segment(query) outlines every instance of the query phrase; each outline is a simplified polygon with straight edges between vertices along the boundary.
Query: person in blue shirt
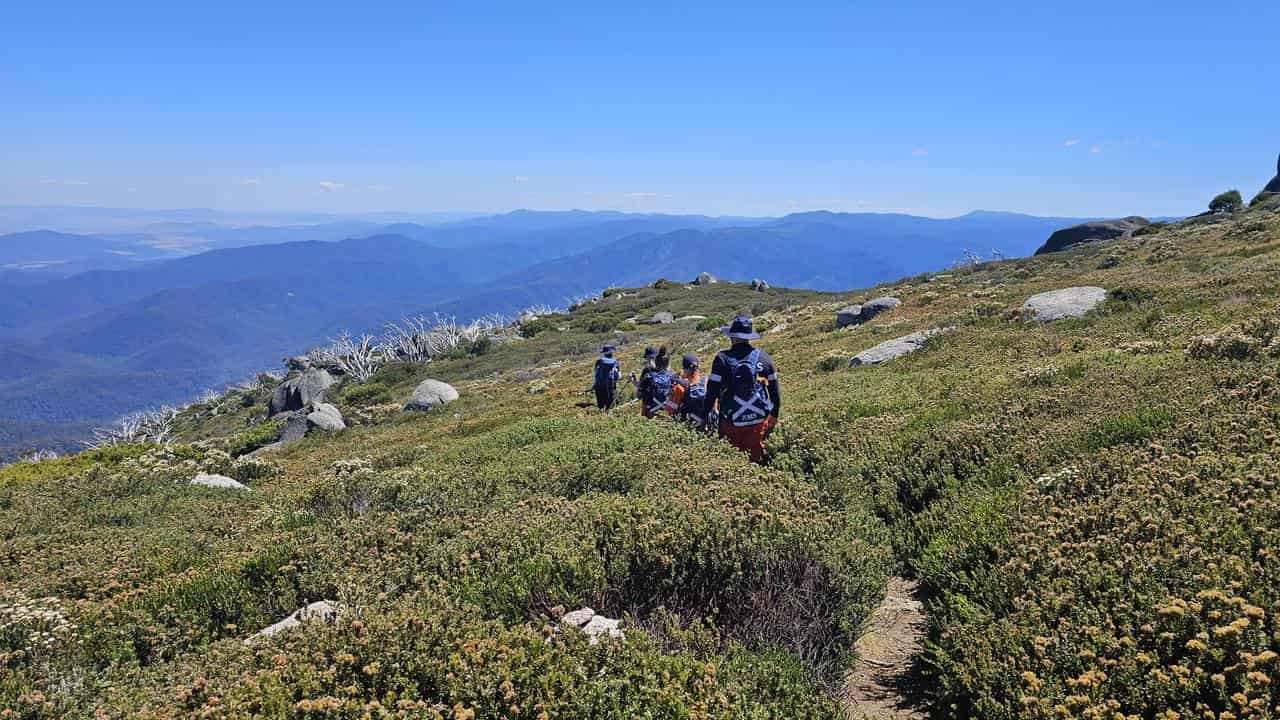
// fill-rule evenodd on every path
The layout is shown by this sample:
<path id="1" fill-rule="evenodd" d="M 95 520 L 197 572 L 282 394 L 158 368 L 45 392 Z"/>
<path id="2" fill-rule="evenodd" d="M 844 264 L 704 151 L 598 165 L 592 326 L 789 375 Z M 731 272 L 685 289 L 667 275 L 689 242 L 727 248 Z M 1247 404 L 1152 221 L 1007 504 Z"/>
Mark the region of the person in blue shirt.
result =
<path id="1" fill-rule="evenodd" d="M 719 408 L 719 434 L 736 447 L 749 454 L 752 462 L 759 463 L 763 460 L 765 440 L 776 425 L 781 404 L 781 394 L 777 371 L 773 359 L 764 351 L 753 346 L 751 341 L 759 338 L 750 317 L 738 316 L 725 331 L 732 343 L 731 347 L 717 354 L 713 362 L 706 392 L 707 402 Z"/>
<path id="2" fill-rule="evenodd" d="M 600 357 L 596 362 L 594 369 L 594 381 L 593 388 L 598 409 L 607 412 L 613 409 L 617 401 L 617 384 L 622 375 L 619 361 L 615 358 L 616 348 L 613 344 L 605 344 L 600 351 Z"/>

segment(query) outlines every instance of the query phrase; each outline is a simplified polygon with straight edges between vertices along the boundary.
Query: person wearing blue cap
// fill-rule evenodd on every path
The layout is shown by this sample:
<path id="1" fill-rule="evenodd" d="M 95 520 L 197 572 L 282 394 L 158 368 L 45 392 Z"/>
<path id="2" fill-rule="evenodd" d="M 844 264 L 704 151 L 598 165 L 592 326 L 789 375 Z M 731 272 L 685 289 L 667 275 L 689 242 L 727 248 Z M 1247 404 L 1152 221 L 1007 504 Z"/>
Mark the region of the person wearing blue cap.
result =
<path id="1" fill-rule="evenodd" d="M 594 383 L 592 388 L 594 392 L 598 409 L 607 412 L 613 409 L 616 404 L 617 396 L 617 385 L 621 375 L 621 369 L 618 361 L 615 357 L 616 347 L 611 344 L 605 344 L 600 351 L 600 357 L 596 362 L 594 369 Z"/>
<path id="2" fill-rule="evenodd" d="M 720 421 L 719 434 L 734 446 L 750 455 L 751 461 L 758 464 L 763 460 L 765 440 L 776 425 L 781 404 L 781 393 L 776 366 L 768 353 L 752 346 L 751 341 L 759 338 L 751 318 L 739 315 L 724 331 L 731 341 L 731 347 L 717 354 L 713 362 L 707 388 L 708 404 L 718 404 Z"/>

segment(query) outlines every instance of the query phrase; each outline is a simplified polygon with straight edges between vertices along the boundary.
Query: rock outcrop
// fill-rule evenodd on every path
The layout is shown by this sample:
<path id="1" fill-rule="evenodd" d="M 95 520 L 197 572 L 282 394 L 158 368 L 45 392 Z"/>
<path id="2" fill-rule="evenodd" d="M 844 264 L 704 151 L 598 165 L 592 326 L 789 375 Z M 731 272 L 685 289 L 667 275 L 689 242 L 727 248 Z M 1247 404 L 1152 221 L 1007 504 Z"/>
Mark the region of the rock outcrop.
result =
<path id="1" fill-rule="evenodd" d="M 849 363 L 849 367 L 857 367 L 865 365 L 877 365 L 918 351 L 923 348 L 929 339 L 954 331 L 951 327 L 924 330 L 884 342 L 857 354 Z"/>
<path id="2" fill-rule="evenodd" d="M 212 474 L 200 472 L 189 481 L 189 485 L 220 489 L 243 490 L 248 491 L 249 487 L 229 477 L 217 474 Z"/>
<path id="3" fill-rule="evenodd" d="M 275 390 L 269 402 L 269 414 L 273 416 L 285 412 L 297 411 L 314 403 L 323 402 L 326 391 L 337 381 L 328 371 L 318 368 L 310 368 L 300 374 L 285 381 Z"/>
<path id="4" fill-rule="evenodd" d="M 423 412 L 433 410 L 451 403 L 458 399 L 459 395 L 458 391 L 449 384 L 433 379 L 426 379 L 416 387 L 411 397 L 405 406 L 404 410 Z"/>
<path id="5" fill-rule="evenodd" d="M 672 313 L 663 311 L 654 314 L 649 320 L 649 324 L 672 324 L 676 319 Z"/>
<path id="6" fill-rule="evenodd" d="M 768 282 L 761 279 L 753 279 L 751 283 L 751 289 L 758 292 L 764 292 L 771 288 Z"/>
<path id="7" fill-rule="evenodd" d="M 1036 251 L 1036 255 L 1058 252 L 1077 245 L 1093 242 L 1104 241 L 1130 237 L 1137 229 L 1151 224 L 1147 219 L 1137 216 L 1085 223 L 1059 230 L 1053 233 L 1043 246 Z"/>
<path id="8" fill-rule="evenodd" d="M 701 272 L 693 282 L 694 285 L 710 285 L 719 283 L 718 279 L 709 273 L 705 272 Z"/>
<path id="9" fill-rule="evenodd" d="M 848 306 L 837 313 L 837 323 L 840 328 L 865 323 L 879 315 L 889 311 L 901 305 L 901 300 L 895 297 L 885 296 L 873 299 L 864 304 Z"/>
<path id="10" fill-rule="evenodd" d="M 1037 321 L 1046 323 L 1068 318 L 1081 317 L 1101 304 L 1107 299 L 1107 291 L 1101 287 L 1086 286 L 1068 288 L 1036 294 L 1027 300 L 1021 308 Z"/>
<path id="11" fill-rule="evenodd" d="M 316 430 L 328 432 L 334 432 L 345 430 L 347 426 L 341 413 L 336 406 L 325 403 L 313 403 L 292 414 L 286 421 L 282 429 L 280 439 L 281 443 L 290 443 L 299 441 Z"/>
<path id="12" fill-rule="evenodd" d="M 859 324 L 861 323 L 861 317 L 862 305 L 851 305 L 842 309 L 837 312 L 837 325 L 841 328 Z"/>
<path id="13" fill-rule="evenodd" d="M 263 629 L 244 641 L 246 645 L 251 644 L 256 640 L 269 637 L 299 627 L 305 622 L 318 621 L 330 623 L 335 622 L 337 618 L 345 609 L 343 605 L 334 601 L 318 601 L 301 608 L 282 620 Z"/>
<path id="14" fill-rule="evenodd" d="M 621 621 L 596 614 L 591 608 L 585 608 L 567 613 L 561 619 L 561 626 L 567 628 L 577 628 L 587 635 L 591 644 L 597 644 L 601 637 L 624 639 L 624 634 L 620 628 Z"/>
<path id="15" fill-rule="evenodd" d="M 1277 159 L 1277 174 L 1264 188 L 1262 192 L 1267 193 L 1280 195 L 1280 158 Z"/>

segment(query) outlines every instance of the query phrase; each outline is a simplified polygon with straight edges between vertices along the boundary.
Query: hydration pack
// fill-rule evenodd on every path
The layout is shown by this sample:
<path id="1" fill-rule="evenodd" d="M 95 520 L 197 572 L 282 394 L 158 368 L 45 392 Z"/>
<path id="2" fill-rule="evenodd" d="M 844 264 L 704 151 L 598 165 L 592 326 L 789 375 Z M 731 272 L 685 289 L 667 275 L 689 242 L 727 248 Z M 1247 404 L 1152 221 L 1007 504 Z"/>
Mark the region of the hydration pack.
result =
<path id="1" fill-rule="evenodd" d="M 595 368 L 594 385 L 594 389 L 606 389 L 614 387 L 616 383 L 616 376 L 618 364 L 616 359 L 608 358 L 602 358 L 596 362 Z"/>
<path id="2" fill-rule="evenodd" d="M 670 371 L 655 371 L 648 374 L 642 388 L 642 399 L 651 414 L 655 414 L 663 409 L 669 399 L 676 380 L 676 375 Z"/>
<path id="3" fill-rule="evenodd" d="M 686 388 L 683 405 L 680 409 L 680 414 L 686 418 L 705 419 L 707 408 L 707 393 L 706 380 L 703 379 L 696 383 L 681 382 Z"/>
<path id="4" fill-rule="evenodd" d="M 761 380 L 759 374 L 759 361 L 761 353 L 760 349 L 754 349 L 746 358 L 739 360 L 727 354 L 722 356 L 728 365 L 728 387 L 733 399 L 730 408 L 722 410 L 723 416 L 735 426 L 751 426 L 760 424 L 771 414 L 773 407 L 766 386 Z"/>

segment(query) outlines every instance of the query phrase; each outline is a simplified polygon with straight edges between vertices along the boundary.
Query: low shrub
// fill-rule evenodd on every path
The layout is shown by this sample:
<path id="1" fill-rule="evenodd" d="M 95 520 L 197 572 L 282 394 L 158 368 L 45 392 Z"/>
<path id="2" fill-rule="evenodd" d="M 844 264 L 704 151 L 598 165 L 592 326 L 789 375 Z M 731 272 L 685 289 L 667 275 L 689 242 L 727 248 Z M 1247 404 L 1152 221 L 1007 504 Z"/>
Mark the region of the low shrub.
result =
<path id="1" fill-rule="evenodd" d="M 232 437 L 227 446 L 227 452 L 234 457 L 240 457 L 277 441 L 281 431 L 281 425 L 278 421 L 265 420 Z"/>
<path id="2" fill-rule="evenodd" d="M 697 322 L 696 329 L 699 331 L 709 331 L 720 330 L 728 325 L 728 321 L 722 316 L 709 316 Z"/>
<path id="3" fill-rule="evenodd" d="M 522 322 L 519 326 L 519 332 L 522 337 L 529 338 L 537 337 L 540 334 L 555 329 L 555 325 L 550 319 L 544 318 L 537 318 L 526 322 Z"/>

